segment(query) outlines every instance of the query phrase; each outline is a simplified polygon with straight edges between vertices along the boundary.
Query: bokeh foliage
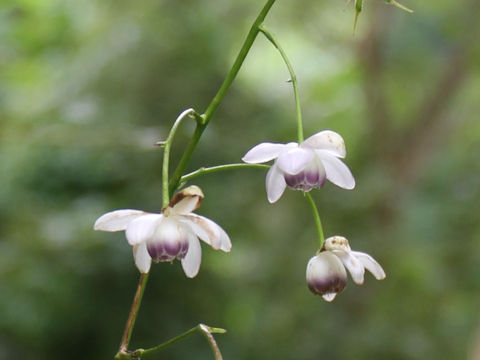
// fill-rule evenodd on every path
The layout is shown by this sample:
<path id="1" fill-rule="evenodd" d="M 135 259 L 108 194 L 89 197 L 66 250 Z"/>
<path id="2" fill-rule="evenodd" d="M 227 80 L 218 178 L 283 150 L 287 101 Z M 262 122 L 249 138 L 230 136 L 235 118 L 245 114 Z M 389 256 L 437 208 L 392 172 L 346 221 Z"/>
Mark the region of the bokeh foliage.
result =
<path id="1" fill-rule="evenodd" d="M 357 189 L 348 193 L 329 184 L 315 194 L 327 235 L 346 235 L 354 249 L 369 252 L 386 268 L 387 279 L 381 283 L 368 276 L 363 287 L 350 284 L 331 305 L 310 294 L 304 281 L 306 263 L 316 250 L 315 229 L 308 205 L 299 192 L 287 192 L 278 204 L 268 205 L 264 189 L 264 171 L 249 169 L 200 178 L 196 182 L 207 195 L 198 212 L 219 222 L 230 234 L 234 247 L 230 254 L 217 253 L 205 246 L 200 274 L 195 280 L 186 279 L 178 263 L 154 266 L 132 340 L 132 347 L 150 347 L 201 322 L 229 329 L 227 334 L 216 336 L 226 359 L 480 359 L 474 352 L 480 337 L 480 224 L 478 215 L 480 206 L 480 60 L 478 6 L 477 0 L 403 2 L 416 10 L 412 16 L 380 1 L 368 1 L 352 37 L 353 10 L 336 1 L 278 0 L 266 21 L 291 58 L 298 77 L 307 136 L 325 127 L 341 133 L 347 142 L 347 162 L 357 179 Z M 92 224 L 99 215 L 112 209 L 128 207 L 158 212 L 161 202 L 161 150 L 152 144 L 163 139 L 177 113 L 188 107 L 204 110 L 224 78 L 260 5 L 257 0 L 203 0 L 97 1 L 21 0 L 1 2 L 0 16 L 0 359 L 106 359 L 115 354 L 137 280 L 137 272 L 123 234 L 93 233 Z M 249 148 L 262 141 L 288 142 L 295 139 L 294 103 L 287 72 L 276 51 L 259 36 L 238 77 L 202 139 L 189 169 L 238 161 Z M 211 359 L 211 352 L 200 336 L 171 348 L 163 356 L 170 359 Z M 194 128 L 192 123 L 182 128 L 173 148 L 174 163 Z"/>

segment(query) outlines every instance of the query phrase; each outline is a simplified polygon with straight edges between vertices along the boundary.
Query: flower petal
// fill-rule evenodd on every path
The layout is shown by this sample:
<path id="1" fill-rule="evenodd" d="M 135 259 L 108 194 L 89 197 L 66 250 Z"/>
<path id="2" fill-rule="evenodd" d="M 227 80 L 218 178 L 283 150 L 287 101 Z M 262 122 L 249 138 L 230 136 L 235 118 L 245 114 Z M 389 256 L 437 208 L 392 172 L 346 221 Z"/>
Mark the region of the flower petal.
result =
<path id="1" fill-rule="evenodd" d="M 275 163 L 267 172 L 266 179 L 266 187 L 268 202 L 272 203 L 276 202 L 282 195 L 286 187 L 286 183 L 283 174 L 279 170 Z"/>
<path id="2" fill-rule="evenodd" d="M 190 233 L 189 236 L 189 248 L 187 253 L 185 257 L 181 260 L 182 266 L 187 277 L 191 278 L 195 277 L 198 273 L 200 267 L 201 261 L 201 249 L 200 242 L 197 237 Z"/>
<path id="3" fill-rule="evenodd" d="M 197 236 L 202 240 L 211 246 L 216 250 L 221 250 L 225 252 L 229 252 L 232 246 L 231 241 L 227 233 L 217 224 L 213 221 L 205 217 L 195 214 L 191 214 L 182 216 L 186 225 L 188 225 L 195 234 Z"/>
<path id="4" fill-rule="evenodd" d="M 276 163 L 279 169 L 288 174 L 292 175 L 296 175 L 306 167 L 311 161 L 314 158 L 315 154 L 312 150 L 308 149 L 296 148 L 290 150 L 287 152 L 280 155 L 277 160 Z"/>
<path id="5" fill-rule="evenodd" d="M 374 277 L 378 280 L 380 280 L 385 279 L 386 275 L 381 265 L 368 254 L 361 252 L 356 251 L 352 251 L 351 254 L 357 258 L 369 272 L 371 272 Z"/>
<path id="6" fill-rule="evenodd" d="M 148 273 L 150 269 L 151 263 L 151 258 L 149 254 L 148 253 L 146 243 L 141 243 L 143 244 L 135 245 L 133 247 L 133 252 L 135 263 L 138 269 L 141 273 Z"/>
<path id="7" fill-rule="evenodd" d="M 267 143 L 261 143 L 250 149 L 241 160 L 247 163 L 261 163 L 266 162 L 272 160 L 276 158 L 283 152 L 288 150 L 291 144 Z"/>
<path id="8" fill-rule="evenodd" d="M 189 196 L 191 197 L 186 197 L 181 200 L 174 205 L 172 209 L 173 210 L 173 214 L 180 214 L 178 215 L 188 214 L 195 210 L 199 205 L 201 198 L 197 196 Z"/>
<path id="9" fill-rule="evenodd" d="M 328 302 L 332 302 L 335 298 L 337 294 L 338 293 L 331 292 L 333 293 L 329 293 L 322 295 L 323 299 Z"/>
<path id="10" fill-rule="evenodd" d="M 340 160 L 334 156 L 328 151 L 324 150 L 315 150 L 323 165 L 325 170 L 327 179 L 336 185 L 342 188 L 347 189 L 353 189 L 355 186 L 355 180 L 351 172 L 347 166 Z"/>
<path id="11" fill-rule="evenodd" d="M 163 219 L 163 215 L 159 214 L 148 214 L 143 216 L 139 217 L 128 224 L 126 231 L 126 236 L 127 240 L 130 245 L 136 245 L 148 240 L 150 238 L 152 238 L 158 226 Z"/>
<path id="12" fill-rule="evenodd" d="M 204 195 L 202 191 L 198 186 L 192 185 L 180 191 L 174 195 L 167 209 L 171 209 L 172 214 L 187 214 L 193 211 L 199 207 Z"/>
<path id="13" fill-rule="evenodd" d="M 363 265 L 356 257 L 352 256 L 350 252 L 346 252 L 341 250 L 333 250 L 332 252 L 339 258 L 350 273 L 352 278 L 355 283 L 359 285 L 363 284 L 364 280 L 364 272 L 365 270 Z"/>
<path id="14" fill-rule="evenodd" d="M 342 158 L 346 157 L 346 150 L 344 141 L 342 137 L 337 133 L 333 131 L 328 130 L 324 130 L 317 133 L 311 136 L 304 141 L 300 146 L 305 147 L 322 150 L 328 150 L 335 154 L 335 156 Z"/>
<path id="15" fill-rule="evenodd" d="M 122 209 L 109 212 L 103 215 L 97 219 L 94 225 L 94 230 L 108 231 L 110 232 L 121 231 L 125 230 L 130 222 L 139 217 L 150 213 L 138 210 L 126 209 Z"/>

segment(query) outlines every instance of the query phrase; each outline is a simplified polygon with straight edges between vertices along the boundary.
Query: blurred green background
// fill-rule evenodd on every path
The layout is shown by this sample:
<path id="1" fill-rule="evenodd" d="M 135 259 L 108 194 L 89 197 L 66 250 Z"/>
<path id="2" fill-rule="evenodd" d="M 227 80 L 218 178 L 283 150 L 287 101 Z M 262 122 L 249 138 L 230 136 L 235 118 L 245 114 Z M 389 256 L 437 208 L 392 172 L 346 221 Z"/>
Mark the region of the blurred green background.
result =
<path id="1" fill-rule="evenodd" d="M 380 282 L 367 275 L 364 286 L 356 286 L 350 279 L 347 288 L 330 304 L 311 294 L 304 283 L 307 260 L 317 251 L 316 231 L 308 203 L 299 192 L 287 191 L 278 203 L 271 206 L 266 199 L 263 170 L 246 169 L 196 179 L 206 196 L 198 213 L 212 218 L 229 232 L 234 246 L 230 254 L 218 253 L 204 245 L 201 271 L 195 279 L 186 279 L 179 263 L 154 265 L 130 347 L 151 347 L 201 322 L 228 329 L 228 334 L 216 336 L 225 359 L 480 359 L 480 85 L 479 6 L 477 0 L 403 0 L 415 13 L 409 14 L 379 1 L 368 0 L 352 37 L 353 9 L 342 1 L 278 0 L 265 22 L 287 51 L 297 73 L 304 115 L 306 137 L 326 127 L 342 134 L 347 144 L 347 163 L 358 181 L 355 191 L 345 191 L 329 184 L 312 193 L 320 209 L 326 235 L 343 235 L 349 239 L 353 249 L 371 253 L 386 269 L 387 279 Z M 116 352 L 139 275 L 123 233 L 95 233 L 91 227 L 98 216 L 113 209 L 130 207 L 157 212 L 161 206 L 161 149 L 152 144 L 163 139 L 178 113 L 189 106 L 203 112 L 219 87 L 263 1 L 253 0 L 114 0 L 23 0 L 1 2 L 0 13 L 0 359 L 110 359 Z M 248 149 L 262 141 L 288 142 L 296 139 L 294 102 L 287 72 L 276 50 L 259 35 L 239 75 L 202 138 L 188 169 L 239 161 Z M 160 359 L 212 359 L 209 347 L 199 334 L 156 356 Z M 174 145 L 172 161 L 177 161 L 194 127 L 193 121 L 182 127 Z"/>

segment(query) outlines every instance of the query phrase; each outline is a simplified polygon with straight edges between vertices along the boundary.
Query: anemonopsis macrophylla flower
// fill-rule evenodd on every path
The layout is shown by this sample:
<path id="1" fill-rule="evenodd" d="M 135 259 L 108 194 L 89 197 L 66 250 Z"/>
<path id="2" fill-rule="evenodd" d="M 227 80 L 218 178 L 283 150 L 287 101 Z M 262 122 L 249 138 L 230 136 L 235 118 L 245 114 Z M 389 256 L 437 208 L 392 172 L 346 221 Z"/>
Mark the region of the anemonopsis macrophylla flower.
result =
<path id="1" fill-rule="evenodd" d="M 314 188 L 321 188 L 327 179 L 339 187 L 352 190 L 355 186 L 355 180 L 349 169 L 340 159 L 346 157 L 346 150 L 344 140 L 338 133 L 328 130 L 324 130 L 313 135 L 300 144 L 293 142 L 285 144 L 273 143 L 261 143 L 250 149 L 242 159 L 245 163 L 263 163 L 276 159 L 267 174 L 266 181 L 267 199 L 272 203 L 276 202 L 282 195 L 286 187 L 307 192 Z"/>
<path id="2" fill-rule="evenodd" d="M 380 264 L 369 255 L 365 253 L 351 250 L 348 240 L 341 236 L 334 236 L 325 240 L 323 247 L 317 254 L 309 260 L 306 272 L 307 285 L 314 294 L 320 295 L 327 301 L 333 301 L 336 295 L 345 288 L 347 281 L 347 274 L 345 269 L 348 270 L 354 282 L 359 285 L 363 284 L 364 279 L 365 268 L 378 280 L 384 279 L 386 275 Z"/>
<path id="3" fill-rule="evenodd" d="M 199 206 L 204 196 L 200 188 L 196 186 L 190 186 L 175 194 L 170 203 L 161 213 L 151 213 L 138 210 L 128 209 L 116 210 L 105 214 L 96 220 L 94 227 L 95 230 L 114 232 L 119 231 L 125 231 L 127 241 L 133 248 L 135 264 L 141 273 L 149 273 L 152 260 L 156 262 L 180 260 L 186 276 L 191 278 L 197 275 L 201 261 L 201 248 L 199 238 L 216 250 L 221 250 L 228 253 L 231 248 L 231 242 L 229 236 L 218 224 L 207 218 L 193 213 Z"/>

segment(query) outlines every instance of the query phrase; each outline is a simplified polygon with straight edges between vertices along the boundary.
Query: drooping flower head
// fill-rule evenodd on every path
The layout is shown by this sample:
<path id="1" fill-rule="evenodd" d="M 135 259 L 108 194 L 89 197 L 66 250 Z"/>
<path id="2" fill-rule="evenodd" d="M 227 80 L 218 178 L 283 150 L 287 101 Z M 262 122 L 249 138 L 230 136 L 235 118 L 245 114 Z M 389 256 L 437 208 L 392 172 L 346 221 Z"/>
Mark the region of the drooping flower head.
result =
<path id="1" fill-rule="evenodd" d="M 94 226 L 95 230 L 107 231 L 112 232 L 125 230 L 127 241 L 133 248 L 135 263 L 140 272 L 145 273 L 149 272 L 152 260 L 156 262 L 171 261 L 175 259 L 181 260 L 182 266 L 187 277 L 195 277 L 198 273 L 201 261 L 201 248 L 199 238 L 215 249 L 229 252 L 231 248 L 230 238 L 222 228 L 210 219 L 193 213 L 199 206 L 204 196 L 200 188 L 196 186 L 190 186 L 177 193 L 172 199 L 169 205 L 159 213 L 150 213 L 138 210 L 126 209 L 112 211 L 103 215 L 97 219 Z"/>
<path id="2" fill-rule="evenodd" d="M 306 272 L 307 285 L 314 294 L 320 295 L 327 301 L 333 301 L 336 295 L 343 290 L 346 285 L 347 280 L 346 269 L 348 270 L 354 282 L 359 285 L 363 284 L 365 269 L 372 273 L 377 280 L 381 280 L 386 277 L 385 272 L 378 262 L 374 260 L 371 256 L 365 253 L 351 250 L 348 240 L 341 236 L 334 236 L 325 240 L 324 246 L 317 254 L 309 260 Z"/>
<path id="3" fill-rule="evenodd" d="M 349 169 L 340 159 L 346 157 L 346 150 L 343 138 L 337 133 L 326 129 L 311 136 L 300 144 L 292 142 L 287 144 L 269 143 L 261 143 L 249 150 L 242 160 L 247 163 L 262 163 L 275 160 L 266 177 L 266 189 L 269 202 L 274 203 L 280 198 L 287 186 L 293 189 L 307 192 L 314 188 L 321 188 L 327 179 L 341 188 L 350 189 L 355 188 L 355 180 Z"/>

